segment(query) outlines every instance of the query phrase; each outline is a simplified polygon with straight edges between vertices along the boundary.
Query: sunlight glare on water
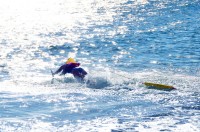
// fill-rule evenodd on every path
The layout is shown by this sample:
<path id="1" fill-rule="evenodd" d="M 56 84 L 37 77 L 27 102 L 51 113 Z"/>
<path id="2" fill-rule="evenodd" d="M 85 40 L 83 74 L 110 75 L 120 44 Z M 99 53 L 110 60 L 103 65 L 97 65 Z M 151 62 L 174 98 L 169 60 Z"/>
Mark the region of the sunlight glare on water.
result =
<path id="1" fill-rule="evenodd" d="M 192 131 L 199 131 L 200 109 L 200 94 L 199 90 L 200 82 L 200 49 L 199 45 L 200 39 L 200 4 L 198 0 L 188 1 L 190 0 L 156 0 L 85 0 L 1 0 L 0 9 L 0 128 L 0 132 L 15 131 L 84 131 L 126 132 L 139 131 Z M 51 70 L 55 71 L 60 66 L 65 63 L 68 57 L 73 57 L 88 72 L 85 83 L 78 83 L 71 74 L 66 74 L 65 77 L 57 75 L 52 79 Z M 165 91 L 154 89 L 149 89 L 143 85 L 144 82 L 152 82 L 175 86 L 176 90 L 169 91 Z"/>

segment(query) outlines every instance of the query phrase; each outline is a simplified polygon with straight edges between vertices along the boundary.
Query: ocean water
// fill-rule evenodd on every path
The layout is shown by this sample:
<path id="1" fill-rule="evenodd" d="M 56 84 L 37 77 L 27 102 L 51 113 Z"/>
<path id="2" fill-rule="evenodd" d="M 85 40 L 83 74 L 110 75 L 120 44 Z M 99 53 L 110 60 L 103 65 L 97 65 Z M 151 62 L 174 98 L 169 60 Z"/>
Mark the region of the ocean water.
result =
<path id="1" fill-rule="evenodd" d="M 200 131 L 200 0 L 27 0 L 0 0 L 0 11 L 0 127 L 0 132 L 87 132 L 142 132 L 146 131 L 185 132 L 195 132 Z M 91 81 L 88 83 L 79 83 L 70 75 L 51 77 L 50 69 L 55 70 L 66 61 L 68 57 L 74 57 L 88 73 L 86 79 Z M 174 86 L 177 90 L 169 91 L 164 91 L 146 88 L 143 84 L 145 81 L 170 85 Z"/>

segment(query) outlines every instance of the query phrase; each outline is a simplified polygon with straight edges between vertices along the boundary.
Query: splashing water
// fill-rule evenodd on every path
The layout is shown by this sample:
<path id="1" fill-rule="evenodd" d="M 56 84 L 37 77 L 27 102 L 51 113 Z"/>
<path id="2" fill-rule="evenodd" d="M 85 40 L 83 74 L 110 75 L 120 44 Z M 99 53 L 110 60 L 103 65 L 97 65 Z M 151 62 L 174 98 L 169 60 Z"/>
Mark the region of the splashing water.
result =
<path id="1" fill-rule="evenodd" d="M 200 83 L 200 54 L 199 56 L 200 49 L 199 45 L 200 41 L 200 5 L 198 0 L 189 1 L 173 0 L 134 0 L 109 0 L 105 1 L 99 0 L 95 1 L 91 0 L 84 1 L 78 0 L 28 0 L 19 0 L 13 1 L 11 0 L 1 1 L 0 8 L 0 110 L 0 132 L 15 131 L 112 131 L 183 131 L 199 131 L 200 109 L 200 93 L 199 89 Z M 52 80 L 50 69 L 55 70 L 66 61 L 67 57 L 74 57 L 88 73 L 85 83 L 78 83 L 71 75 L 57 76 Z M 153 89 L 147 89 L 142 83 L 146 81 L 170 85 L 174 86 L 177 90 L 169 91 L 161 91 Z"/>

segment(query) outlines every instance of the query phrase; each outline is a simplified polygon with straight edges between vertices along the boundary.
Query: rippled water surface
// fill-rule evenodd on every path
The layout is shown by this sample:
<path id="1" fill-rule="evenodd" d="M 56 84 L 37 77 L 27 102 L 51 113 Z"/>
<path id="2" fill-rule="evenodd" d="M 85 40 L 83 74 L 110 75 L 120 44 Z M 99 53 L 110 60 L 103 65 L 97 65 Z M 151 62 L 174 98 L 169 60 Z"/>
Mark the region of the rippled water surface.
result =
<path id="1" fill-rule="evenodd" d="M 200 130 L 200 23 L 200 0 L 95 0 L 13 0 L 1 0 L 0 9 L 0 128 L 0 132 L 15 131 L 48 131 L 71 132 L 80 131 L 124 132 L 143 131 L 156 131 L 191 132 Z M 66 61 L 67 57 L 74 57 L 88 73 L 87 79 L 90 83 L 79 83 L 75 81 L 71 75 L 61 76 L 57 76 L 52 80 L 50 69 L 55 70 Z M 174 86 L 177 90 L 169 91 L 164 91 L 146 88 L 143 84 L 145 81 L 170 85 Z"/>

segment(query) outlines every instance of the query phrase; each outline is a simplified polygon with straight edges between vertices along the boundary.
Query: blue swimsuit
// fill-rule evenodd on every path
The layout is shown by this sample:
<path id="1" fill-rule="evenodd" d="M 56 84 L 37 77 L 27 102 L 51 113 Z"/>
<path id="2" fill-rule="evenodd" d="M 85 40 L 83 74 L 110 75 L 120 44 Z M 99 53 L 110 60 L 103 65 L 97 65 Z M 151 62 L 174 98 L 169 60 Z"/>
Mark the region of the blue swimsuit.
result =
<path id="1" fill-rule="evenodd" d="M 68 64 L 65 64 L 60 67 L 54 74 L 57 74 L 62 71 L 61 75 L 65 75 L 67 73 L 72 73 L 73 74 L 75 78 L 79 78 L 83 79 L 87 73 L 83 68 L 75 68 L 77 67 L 81 64 L 79 63 L 72 63 Z"/>

